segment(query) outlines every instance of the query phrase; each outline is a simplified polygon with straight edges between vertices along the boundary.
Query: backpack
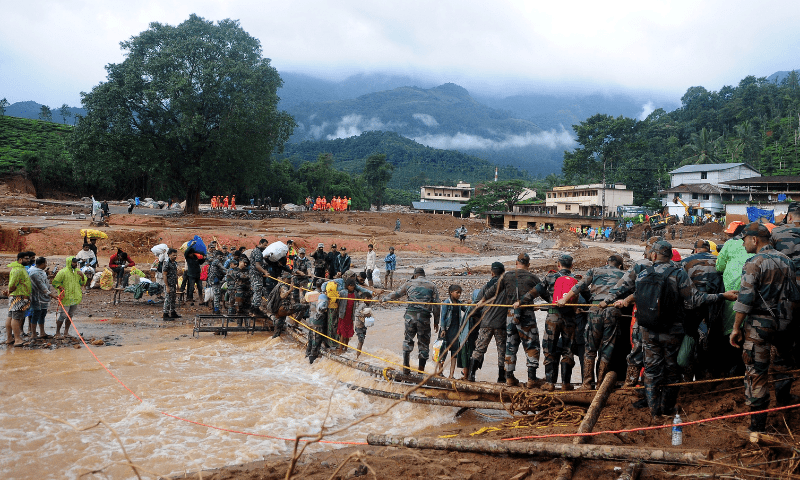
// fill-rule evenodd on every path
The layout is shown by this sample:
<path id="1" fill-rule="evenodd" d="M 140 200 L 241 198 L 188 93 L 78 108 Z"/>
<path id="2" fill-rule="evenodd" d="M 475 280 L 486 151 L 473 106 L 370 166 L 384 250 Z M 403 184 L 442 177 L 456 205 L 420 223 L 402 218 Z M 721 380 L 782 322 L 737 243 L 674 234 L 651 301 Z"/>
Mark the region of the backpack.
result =
<path id="1" fill-rule="evenodd" d="M 683 306 L 678 293 L 671 290 L 667 278 L 680 269 L 674 266 L 670 266 L 662 273 L 655 272 L 655 266 L 650 266 L 645 270 L 646 274 L 642 278 L 637 278 L 635 286 L 636 319 L 639 325 L 655 331 L 665 332 L 675 323 L 683 320 Z"/>
<path id="2" fill-rule="evenodd" d="M 553 296 L 553 303 L 557 302 L 567 293 L 571 290 L 573 286 L 577 284 L 577 279 L 571 276 L 564 275 L 557 278 L 554 285 Z"/>

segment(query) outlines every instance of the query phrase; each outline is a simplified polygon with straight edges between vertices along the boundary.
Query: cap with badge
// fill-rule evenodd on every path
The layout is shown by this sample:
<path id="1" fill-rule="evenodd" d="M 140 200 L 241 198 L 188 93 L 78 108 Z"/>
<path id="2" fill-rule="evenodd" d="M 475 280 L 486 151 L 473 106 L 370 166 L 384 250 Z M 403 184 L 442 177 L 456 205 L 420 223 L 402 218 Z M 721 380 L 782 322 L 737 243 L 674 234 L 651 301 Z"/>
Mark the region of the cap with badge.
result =
<path id="1" fill-rule="evenodd" d="M 300 248 L 298 252 L 298 254 L 305 254 L 306 252 L 305 248 Z"/>
<path id="2" fill-rule="evenodd" d="M 505 269 L 504 265 L 500 262 L 494 262 L 491 264 L 491 268 L 492 272 L 497 273 L 502 273 L 506 270 Z"/>

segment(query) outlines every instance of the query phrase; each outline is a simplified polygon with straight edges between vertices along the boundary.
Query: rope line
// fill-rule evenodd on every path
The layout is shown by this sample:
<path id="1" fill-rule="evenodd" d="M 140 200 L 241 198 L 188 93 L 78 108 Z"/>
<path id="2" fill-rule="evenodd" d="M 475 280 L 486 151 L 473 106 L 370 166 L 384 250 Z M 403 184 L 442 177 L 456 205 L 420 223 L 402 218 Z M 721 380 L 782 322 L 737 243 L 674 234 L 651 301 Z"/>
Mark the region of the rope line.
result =
<path id="1" fill-rule="evenodd" d="M 286 438 L 251 432 L 240 431 L 208 424 L 175 415 L 163 411 L 159 414 L 188 423 L 220 431 L 248 436 L 293 442 L 297 440 L 296 438 Z M 97 362 L 107 372 L 121 385 L 137 399 L 140 403 L 144 403 L 144 400 L 134 392 L 107 367 L 96 355 L 82 336 L 73 320 L 59 298 L 58 300 L 59 304 L 75 330 L 78 337 Z M 350 445 L 367 445 L 367 442 L 353 442 L 320 440 L 318 443 Z M 300 441 L 307 442 L 312 442 L 314 440 L 300 439 Z"/>

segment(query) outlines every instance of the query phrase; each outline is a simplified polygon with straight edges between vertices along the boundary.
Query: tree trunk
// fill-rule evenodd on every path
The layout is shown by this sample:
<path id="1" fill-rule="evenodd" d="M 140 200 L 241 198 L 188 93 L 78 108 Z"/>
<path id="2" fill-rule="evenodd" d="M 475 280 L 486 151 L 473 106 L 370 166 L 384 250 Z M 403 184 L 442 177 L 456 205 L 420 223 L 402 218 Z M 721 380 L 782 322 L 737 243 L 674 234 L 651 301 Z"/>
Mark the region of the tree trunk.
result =
<path id="1" fill-rule="evenodd" d="M 615 445 L 572 444 L 542 441 L 536 442 L 524 442 L 497 440 L 479 440 L 459 438 L 415 437 L 392 436 L 376 434 L 369 434 L 366 441 L 372 446 L 402 446 L 414 448 L 496 454 L 558 457 L 572 459 L 597 460 L 618 460 L 695 465 L 710 458 L 710 450 L 680 449 L 669 449 L 654 447 L 621 446 Z"/>
<path id="2" fill-rule="evenodd" d="M 199 187 L 195 186 L 189 186 L 187 190 L 186 205 L 185 203 L 184 214 L 195 214 L 199 213 L 200 197 L 200 191 Z"/>

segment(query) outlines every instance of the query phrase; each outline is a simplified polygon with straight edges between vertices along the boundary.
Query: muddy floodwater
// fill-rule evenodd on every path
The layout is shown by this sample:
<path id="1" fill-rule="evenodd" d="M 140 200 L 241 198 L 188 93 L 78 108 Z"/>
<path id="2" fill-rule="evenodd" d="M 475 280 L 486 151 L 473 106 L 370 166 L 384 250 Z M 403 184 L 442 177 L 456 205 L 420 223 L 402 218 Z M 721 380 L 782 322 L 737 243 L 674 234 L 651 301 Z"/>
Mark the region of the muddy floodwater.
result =
<path id="1" fill-rule="evenodd" d="M 290 453 L 291 442 L 221 431 L 167 417 L 162 412 L 222 428 L 262 435 L 291 438 L 300 432 L 316 432 L 322 424 L 330 402 L 327 427 L 342 426 L 369 413 L 380 411 L 392 402 L 348 390 L 341 382 L 354 382 L 372 387 L 374 380 L 323 358 L 310 366 L 297 345 L 287 339 L 272 339 L 265 334 L 233 334 L 226 338 L 207 334 L 199 338 L 179 337 L 192 331 L 188 324 L 147 335 L 145 342 L 136 343 L 133 332 L 118 346 L 91 347 L 102 362 L 144 402 L 140 402 L 101 367 L 85 347 L 51 350 L 3 349 L 0 353 L 0 406 L 0 436 L 3 445 L 0 466 L 3 478 L 77 478 L 80 474 L 125 460 L 111 432 L 103 425 L 81 433 L 42 414 L 82 427 L 104 420 L 119 434 L 132 461 L 157 474 L 179 474 L 261 459 L 266 455 Z M 383 417 L 370 419 L 331 440 L 362 442 L 369 432 L 409 433 L 454 422 L 455 409 L 402 403 Z M 396 310 L 379 329 L 395 332 L 389 337 L 373 330 L 366 339 L 371 352 L 398 361 L 402 333 L 396 330 L 403 311 Z M 134 478 L 131 469 L 117 464 L 105 470 L 111 478 Z M 310 451 L 336 447 L 315 445 Z"/>

